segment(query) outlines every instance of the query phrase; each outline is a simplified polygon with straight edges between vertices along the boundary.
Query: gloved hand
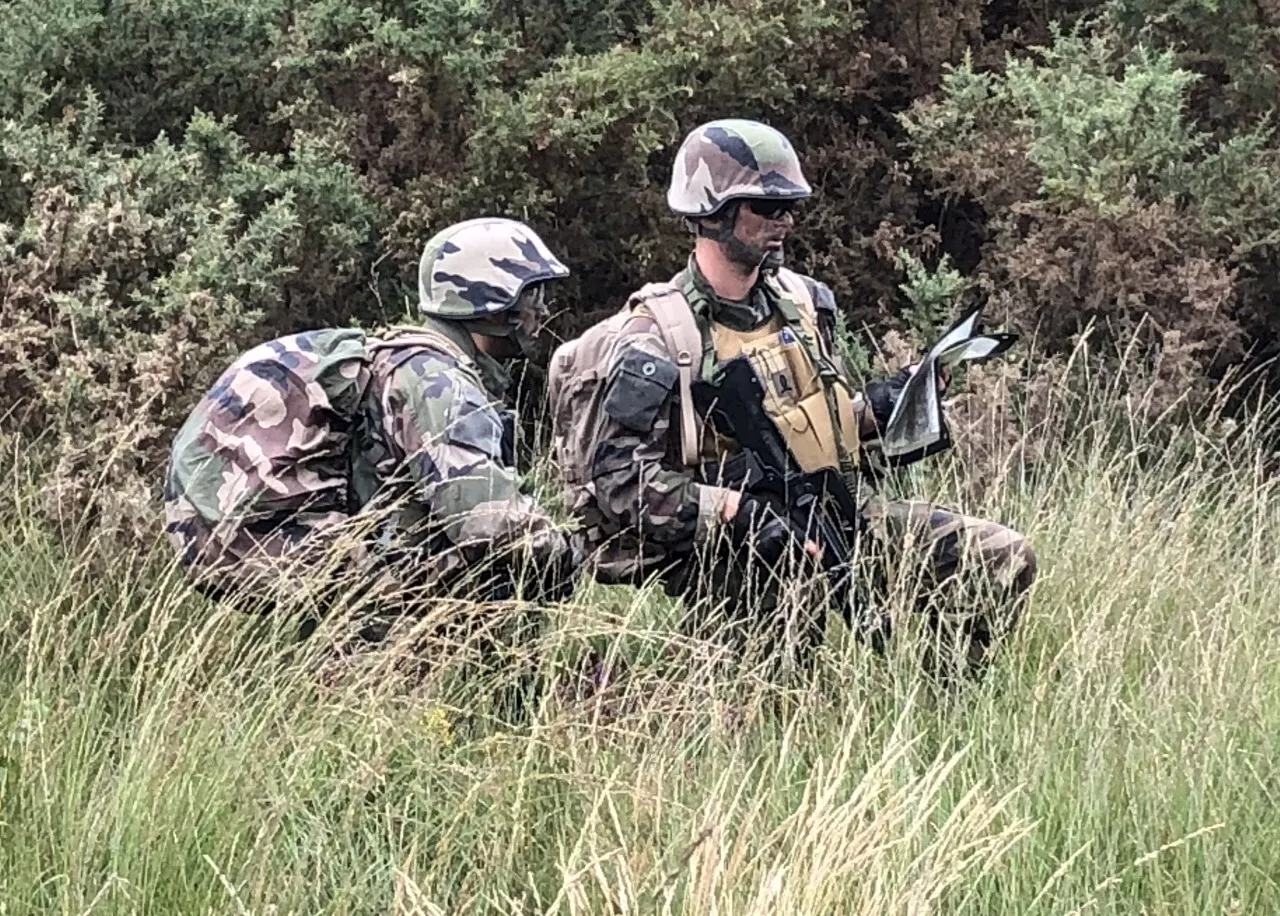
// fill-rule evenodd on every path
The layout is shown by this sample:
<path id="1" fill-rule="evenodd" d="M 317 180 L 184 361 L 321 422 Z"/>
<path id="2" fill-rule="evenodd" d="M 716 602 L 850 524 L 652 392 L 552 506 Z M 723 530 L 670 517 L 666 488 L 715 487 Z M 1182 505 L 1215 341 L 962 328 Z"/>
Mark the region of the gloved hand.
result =
<path id="1" fill-rule="evenodd" d="M 895 406 L 912 374 L 912 368 L 904 368 L 890 378 L 869 384 L 865 391 L 865 396 L 878 429 L 882 430 L 887 426 Z"/>
<path id="2" fill-rule="evenodd" d="M 806 533 L 795 526 L 788 516 L 774 507 L 769 501 L 747 494 L 742 494 L 737 511 L 730 523 L 730 530 L 736 542 L 751 545 L 764 562 L 770 564 L 778 563 L 787 555 L 799 558 L 807 540 Z"/>
<path id="3" fill-rule="evenodd" d="M 561 535 L 562 547 L 548 558 L 540 570 L 537 585 L 537 595 L 533 598 L 540 603 L 553 603 L 566 600 L 572 595 L 580 578 L 587 555 L 581 538 L 577 536 L 565 537 Z"/>

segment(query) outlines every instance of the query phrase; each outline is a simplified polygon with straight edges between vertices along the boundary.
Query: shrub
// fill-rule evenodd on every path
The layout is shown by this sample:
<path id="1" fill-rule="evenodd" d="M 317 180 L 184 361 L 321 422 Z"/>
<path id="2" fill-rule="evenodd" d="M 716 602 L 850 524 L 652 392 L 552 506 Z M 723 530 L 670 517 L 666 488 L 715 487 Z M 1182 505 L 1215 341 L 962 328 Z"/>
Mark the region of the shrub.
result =
<path id="1" fill-rule="evenodd" d="M 272 330 L 289 312 L 282 310 L 295 275 L 318 256 L 357 266 L 363 205 L 343 168 L 304 146 L 293 164 L 250 152 L 227 124 L 199 114 L 192 119 L 179 145 L 163 137 L 141 150 L 123 150 L 99 139 L 103 105 L 91 93 L 57 125 L 22 126 L 10 121 L 0 127 L 0 154 L 7 170 L 20 176 L 27 207 L 22 220 L 0 224 L 0 389 L 6 403 L 20 406 L 6 418 L 8 427 L 47 433 L 59 460 L 58 495 L 78 497 L 92 484 L 91 470 L 118 482 L 119 506 L 97 505 L 111 525 L 127 524 L 131 509 L 152 512 L 143 504 L 173 428 L 233 354 Z M 324 216 L 343 221 L 325 226 Z"/>
<path id="2" fill-rule="evenodd" d="M 1221 140 L 1197 128 L 1186 112 L 1187 93 L 1197 77 L 1176 65 L 1172 54 L 1139 46 L 1127 52 L 1115 34 L 1105 31 L 1092 36 L 1061 33 L 1032 60 L 1009 59 L 1002 74 L 978 72 L 968 60 L 946 74 L 939 98 L 917 104 L 903 119 L 918 163 L 946 194 L 970 197 L 988 213 L 990 238 L 982 253 L 981 281 L 1015 321 L 1054 351 L 1065 351 L 1085 325 L 1096 322 L 1114 339 L 1142 331 L 1151 359 L 1163 351 L 1180 354 L 1179 385 L 1189 372 L 1215 369 L 1242 355 L 1245 328 L 1259 307 L 1259 290 L 1249 276 L 1275 257 L 1280 235 L 1280 168 L 1270 129 L 1245 126 Z"/>

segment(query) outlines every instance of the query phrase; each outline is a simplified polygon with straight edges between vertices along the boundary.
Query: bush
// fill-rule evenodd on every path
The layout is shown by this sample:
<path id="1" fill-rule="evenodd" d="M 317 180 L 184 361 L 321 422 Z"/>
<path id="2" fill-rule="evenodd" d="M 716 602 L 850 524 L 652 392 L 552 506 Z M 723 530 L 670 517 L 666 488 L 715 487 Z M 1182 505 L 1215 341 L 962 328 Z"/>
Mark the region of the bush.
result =
<path id="1" fill-rule="evenodd" d="M 156 481 L 165 439 L 216 366 L 268 333 L 397 317 L 413 292 L 420 243 L 446 223 L 487 213 L 529 220 L 575 270 L 559 291 L 557 334 L 573 335 L 645 282 L 677 271 L 689 240 L 663 198 L 675 145 L 695 123 L 729 114 L 766 120 L 792 136 L 818 192 L 806 209 L 788 257 L 835 288 L 846 327 L 881 335 L 948 321 L 946 297 L 923 304 L 902 291 L 902 268 L 979 287 L 1052 353 L 1068 352 L 1079 329 L 1094 322 L 1114 340 L 1141 326 L 1150 362 L 1175 379 L 1203 375 L 1280 336 L 1276 140 L 1259 119 L 1275 64 L 1270 8 L 1224 0 L 1224 27 L 1199 3 L 1148 10 L 1144 0 L 1072 1 L 1059 14 L 1094 29 L 1055 34 L 1033 6 L 938 0 L 909 5 L 825 0 L 799 5 L 778 0 L 526 0 L 301 0 L 16 1 L 0 6 L 0 262 L 6 323 L 0 385 L 15 405 L 0 430 L 75 429 L 78 449 L 126 418 L 138 427 L 121 441 L 120 481 Z"/>
<path id="2" fill-rule="evenodd" d="M 0 286 L 4 291 L 0 349 L 0 389 L 7 404 L 18 405 L 7 425 L 29 433 L 43 431 L 59 459 L 58 494 L 78 499 L 93 483 L 93 472 L 106 474 L 117 483 L 118 506 L 95 505 L 113 526 L 125 524 L 132 513 L 154 515 L 146 500 L 173 428 L 235 353 L 268 332 L 286 315 L 291 282 L 319 256 L 336 272 L 357 270 L 367 212 L 343 166 L 304 146 L 292 164 L 250 152 L 227 124 L 199 114 L 189 122 L 181 145 L 162 137 L 141 150 L 123 150 L 99 139 L 103 106 L 91 93 L 58 124 L 23 126 L 8 121 L 0 130 L 0 153 L 7 171 L 20 177 L 26 212 L 20 221 L 0 224 Z"/>
<path id="3" fill-rule="evenodd" d="M 1241 356 L 1247 331 L 1266 294 L 1252 278 L 1274 261 L 1280 239 L 1280 163 L 1269 128 L 1243 125 L 1230 137 L 1217 138 L 1197 128 L 1186 111 L 1187 94 L 1197 77 L 1175 65 L 1172 52 L 1157 52 L 1140 45 L 1128 52 L 1114 33 L 1061 33 L 1032 60 L 1009 59 L 1003 74 L 978 72 L 968 60 L 948 73 L 938 99 L 919 103 L 902 119 L 913 145 L 913 157 L 944 193 L 972 198 L 988 213 L 990 238 L 983 250 L 980 277 L 998 304 L 1053 352 L 1067 351 L 1086 324 L 1097 323 L 1114 340 L 1141 332 L 1152 360 L 1162 352 L 1178 385 L 1204 370 L 1219 368 Z"/>
<path id="4" fill-rule="evenodd" d="M 0 117 L 56 117 L 66 105 L 76 105 L 86 89 L 93 89 L 101 100 L 104 136 L 143 144 L 162 134 L 178 132 L 196 109 L 237 117 L 240 129 L 252 133 L 262 129 L 270 112 L 270 81 L 263 78 L 271 62 L 272 37 L 287 14 L 287 5 L 277 0 L 220 0 L 211 4 L 195 0 L 114 0 L 14 0 L 0 7 Z"/>

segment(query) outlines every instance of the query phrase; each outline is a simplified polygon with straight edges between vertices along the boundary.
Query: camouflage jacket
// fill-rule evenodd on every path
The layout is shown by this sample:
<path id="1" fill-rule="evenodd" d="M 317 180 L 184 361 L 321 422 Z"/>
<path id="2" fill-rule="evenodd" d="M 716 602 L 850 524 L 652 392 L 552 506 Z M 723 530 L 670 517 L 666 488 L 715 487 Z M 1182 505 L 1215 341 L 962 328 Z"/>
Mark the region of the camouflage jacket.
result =
<path id="1" fill-rule="evenodd" d="M 494 405 L 506 381 L 495 361 L 476 351 L 468 334 L 447 322 L 425 322 L 434 341 L 405 328 L 372 338 L 357 330 L 318 330 L 271 341 L 244 354 L 228 369 L 193 411 L 173 443 L 166 481 L 167 528 L 189 565 L 231 565 L 255 550 L 281 555 L 305 538 L 353 516 L 398 501 L 390 516 L 393 537 L 404 544 L 500 546 L 523 537 L 536 556 L 563 551 L 565 542 L 539 507 L 519 490 L 517 473 L 502 456 L 503 420 Z M 455 346 L 436 345 L 441 335 Z M 390 527 L 380 525 L 384 541 Z"/>
<path id="2" fill-rule="evenodd" d="M 613 541 L 600 562 L 607 568 L 616 563 L 620 573 L 639 557 L 639 567 L 647 569 L 668 555 L 689 552 L 712 528 L 720 513 L 722 493 L 718 487 L 701 484 L 681 463 L 679 435 L 672 430 L 678 423 L 674 388 L 647 405 L 627 404 L 627 411 L 608 411 L 610 399 L 629 400 L 619 387 L 622 363 L 637 352 L 665 361 L 671 361 L 664 338 L 652 316 L 638 311 L 627 321 L 617 339 L 606 383 L 604 416 L 597 437 L 591 470 L 596 502 L 584 524 Z M 689 275 L 698 294 L 690 303 L 700 328 L 707 328 L 713 320 L 740 331 L 753 329 L 772 318 L 780 291 L 775 281 L 763 275 L 746 302 L 734 303 L 718 298 L 691 258 L 688 267 L 671 282 L 681 286 Z M 811 289 L 821 289 L 821 308 L 834 308 L 834 302 L 825 286 L 805 278 Z M 625 413 L 626 423 L 617 418 Z"/>

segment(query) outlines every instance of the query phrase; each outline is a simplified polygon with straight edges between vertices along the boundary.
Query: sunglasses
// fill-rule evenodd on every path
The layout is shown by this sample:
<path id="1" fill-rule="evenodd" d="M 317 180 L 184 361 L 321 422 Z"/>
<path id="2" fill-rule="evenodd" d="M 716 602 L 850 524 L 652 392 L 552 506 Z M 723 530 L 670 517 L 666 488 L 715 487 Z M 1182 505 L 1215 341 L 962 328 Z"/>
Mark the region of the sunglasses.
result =
<path id="1" fill-rule="evenodd" d="M 766 219 L 775 220 L 781 219 L 785 214 L 794 212 L 799 201 L 784 199 L 757 199 L 745 201 L 746 208 L 756 215 Z"/>

